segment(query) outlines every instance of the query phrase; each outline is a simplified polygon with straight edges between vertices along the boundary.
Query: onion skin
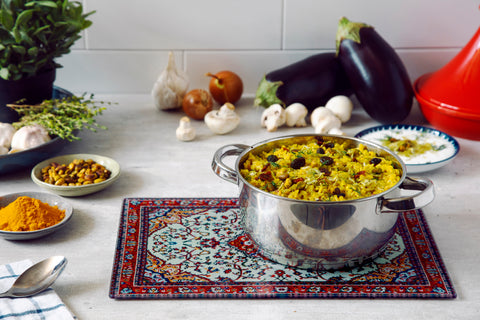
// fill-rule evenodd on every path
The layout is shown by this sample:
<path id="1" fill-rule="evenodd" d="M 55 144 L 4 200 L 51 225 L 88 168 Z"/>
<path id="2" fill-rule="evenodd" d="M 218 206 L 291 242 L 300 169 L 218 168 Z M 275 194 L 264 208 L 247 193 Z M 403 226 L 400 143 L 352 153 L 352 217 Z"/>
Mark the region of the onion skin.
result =
<path id="1" fill-rule="evenodd" d="M 285 107 L 294 103 L 300 103 L 306 106 L 309 111 L 313 111 L 317 107 L 322 106 L 332 97 L 338 95 L 350 95 L 351 91 L 348 79 L 335 55 L 335 52 L 327 52 L 313 55 L 307 58 L 273 71 L 267 73 L 260 83 L 258 87 L 254 104 L 258 106 L 268 107 L 273 104 L 280 104 Z"/>
<path id="2" fill-rule="evenodd" d="M 209 84 L 209 91 L 215 101 L 221 105 L 223 105 L 226 103 L 230 103 L 235 104 L 241 97 L 243 93 L 243 83 L 240 77 L 235 73 L 231 71 L 221 71 L 215 74 L 209 73 L 205 75 L 211 77 Z"/>
<path id="3" fill-rule="evenodd" d="M 193 89 L 186 94 L 182 102 L 182 106 L 183 110 L 187 115 L 193 119 L 198 120 L 203 120 L 205 115 L 212 110 L 213 106 L 213 101 L 211 95 L 206 90 L 200 89 Z"/>
<path id="4" fill-rule="evenodd" d="M 355 23 L 357 29 L 355 35 L 351 38 L 339 38 L 339 33 L 344 36 L 345 32 L 341 31 L 342 24 L 351 23 L 345 18 L 341 18 L 337 35 L 337 56 L 349 80 L 351 86 L 358 100 L 370 117 L 379 122 L 384 124 L 401 122 L 409 115 L 413 101 L 413 88 L 407 71 L 400 58 L 392 47 L 377 33 L 373 27 L 359 23 Z"/>

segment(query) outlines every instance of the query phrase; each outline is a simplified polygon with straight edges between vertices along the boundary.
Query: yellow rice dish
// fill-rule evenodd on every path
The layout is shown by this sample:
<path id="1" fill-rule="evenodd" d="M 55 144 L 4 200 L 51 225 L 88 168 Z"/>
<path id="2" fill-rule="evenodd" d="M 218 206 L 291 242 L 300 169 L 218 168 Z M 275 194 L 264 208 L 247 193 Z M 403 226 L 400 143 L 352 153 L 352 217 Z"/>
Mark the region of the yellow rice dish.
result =
<path id="1" fill-rule="evenodd" d="M 398 164 L 375 153 L 362 144 L 356 146 L 347 140 L 340 143 L 325 137 L 311 137 L 305 143 L 276 146 L 270 150 L 263 150 L 258 154 L 250 153 L 240 167 L 240 174 L 253 186 L 276 195 L 300 200 L 315 201 L 339 201 L 350 200 L 367 197 L 381 193 L 389 189 L 398 183 L 402 175 L 402 169 Z"/>

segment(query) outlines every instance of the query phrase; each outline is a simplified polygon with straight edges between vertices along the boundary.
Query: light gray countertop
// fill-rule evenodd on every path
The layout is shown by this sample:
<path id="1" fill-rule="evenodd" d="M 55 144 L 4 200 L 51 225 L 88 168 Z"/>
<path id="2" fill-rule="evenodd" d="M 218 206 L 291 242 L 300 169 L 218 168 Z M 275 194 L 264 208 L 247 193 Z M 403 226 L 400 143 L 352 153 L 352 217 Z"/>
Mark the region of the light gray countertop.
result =
<path id="1" fill-rule="evenodd" d="M 124 197 L 234 197 L 238 195 L 237 187 L 217 177 L 211 170 L 212 156 L 219 147 L 232 143 L 252 144 L 278 136 L 299 133 L 313 133 L 313 128 L 281 128 L 273 134 L 260 127 L 261 110 L 251 107 L 251 99 L 243 99 L 236 109 L 242 118 L 239 128 L 229 134 L 220 136 L 212 134 L 203 122 L 193 121 L 198 137 L 192 142 L 178 142 L 174 133 L 183 114 L 179 111 L 162 112 L 155 110 L 150 95 L 97 95 L 96 99 L 118 103 L 111 106 L 97 120 L 109 129 L 96 132 L 81 132 L 81 140 L 68 145 L 60 154 L 87 153 L 101 154 L 115 159 L 120 163 L 122 171 L 120 179 L 110 187 L 98 193 L 78 198 L 67 198 L 74 208 L 74 216 L 65 228 L 48 237 L 30 241 L 17 242 L 1 239 L 0 264 L 29 258 L 35 262 L 52 255 L 65 255 L 69 262 L 64 272 L 53 287 L 73 313 L 80 319 L 395 319 L 478 319 L 480 315 L 480 255 L 478 251 L 480 240 L 480 142 L 458 139 L 460 151 L 457 157 L 446 166 L 435 171 L 423 174 L 433 181 L 436 191 L 436 199 L 424 209 L 431 230 L 457 293 L 458 297 L 452 300 L 415 299 L 317 299 L 169 300 L 142 300 L 118 301 L 110 299 L 108 295 L 115 250 L 121 205 Z M 30 171 L 0 176 L 0 194 L 24 191 L 43 191 L 30 180 Z M 362 110 L 356 107 L 352 119 L 342 127 L 347 135 L 353 135 L 361 130 L 378 124 L 370 119 Z M 427 125 L 416 106 L 405 123 Z"/>

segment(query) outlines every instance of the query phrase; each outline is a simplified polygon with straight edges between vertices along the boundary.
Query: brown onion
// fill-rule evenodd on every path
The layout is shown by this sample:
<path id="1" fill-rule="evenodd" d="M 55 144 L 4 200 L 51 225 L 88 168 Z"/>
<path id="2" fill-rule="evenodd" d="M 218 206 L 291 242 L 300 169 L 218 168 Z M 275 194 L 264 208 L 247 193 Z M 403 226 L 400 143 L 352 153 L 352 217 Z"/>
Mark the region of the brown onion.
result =
<path id="1" fill-rule="evenodd" d="M 221 71 L 215 74 L 209 73 L 205 74 L 211 78 L 209 85 L 209 90 L 212 96 L 215 101 L 222 105 L 228 102 L 233 104 L 237 102 L 241 97 L 243 92 L 243 83 L 240 77 L 235 73 L 231 71 Z"/>
<path id="2" fill-rule="evenodd" d="M 186 94 L 182 102 L 182 107 L 185 113 L 190 117 L 196 120 L 203 120 L 205 114 L 212 110 L 213 106 L 213 101 L 211 96 L 206 90 L 200 89 L 193 89 Z"/>

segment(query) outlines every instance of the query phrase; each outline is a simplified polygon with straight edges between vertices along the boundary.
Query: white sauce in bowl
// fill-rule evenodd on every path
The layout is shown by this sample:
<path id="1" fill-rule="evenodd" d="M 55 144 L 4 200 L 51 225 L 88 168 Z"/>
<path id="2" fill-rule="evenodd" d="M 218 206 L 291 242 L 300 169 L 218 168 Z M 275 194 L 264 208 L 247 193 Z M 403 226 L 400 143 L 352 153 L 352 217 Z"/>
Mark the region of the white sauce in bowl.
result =
<path id="1" fill-rule="evenodd" d="M 386 130 L 371 132 L 361 137 L 364 139 L 369 140 L 381 145 L 385 146 L 383 142 L 387 137 L 390 137 L 401 140 L 414 140 L 420 144 L 429 143 L 436 148 L 424 152 L 420 154 L 414 154 L 411 156 L 406 156 L 400 153 L 397 153 L 406 164 L 421 164 L 438 162 L 451 157 L 455 154 L 456 150 L 454 146 L 448 141 L 443 138 L 431 133 L 411 130 L 398 130 L 392 129 L 390 130 Z"/>
<path id="2" fill-rule="evenodd" d="M 355 137 L 370 141 L 390 149 L 398 155 L 406 165 L 408 173 L 414 173 L 425 172 L 438 169 L 453 160 L 459 151 L 460 147 L 457 141 L 452 137 L 440 131 L 426 127 L 414 125 L 386 125 L 369 128 L 357 133 Z M 413 141 L 414 148 L 406 147 L 410 154 L 400 149 L 400 146 L 405 146 L 406 140 Z M 389 138 L 400 140 L 402 142 L 388 142 Z M 399 149 L 398 152 L 391 149 Z M 412 151 L 420 151 L 417 153 Z"/>

